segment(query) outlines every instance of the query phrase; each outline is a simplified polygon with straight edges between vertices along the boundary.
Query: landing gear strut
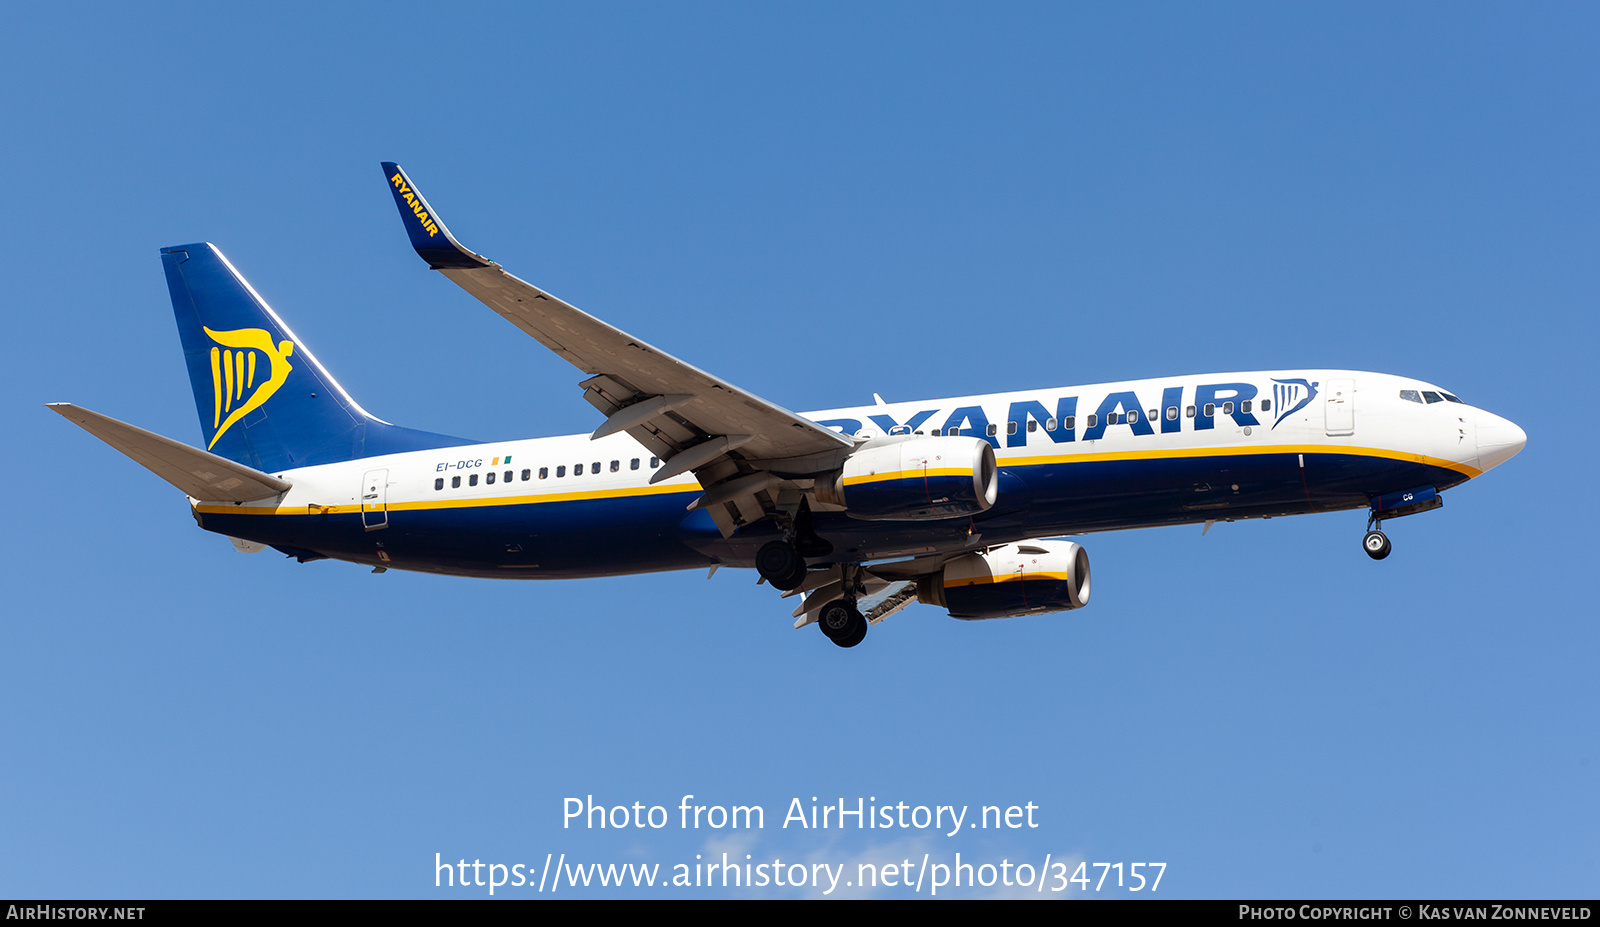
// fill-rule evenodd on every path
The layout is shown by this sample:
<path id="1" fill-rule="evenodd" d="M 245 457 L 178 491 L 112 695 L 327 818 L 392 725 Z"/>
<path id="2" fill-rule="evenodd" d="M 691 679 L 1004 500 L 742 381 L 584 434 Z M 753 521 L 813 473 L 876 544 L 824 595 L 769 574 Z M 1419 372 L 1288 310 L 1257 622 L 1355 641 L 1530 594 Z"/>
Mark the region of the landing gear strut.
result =
<path id="1" fill-rule="evenodd" d="M 823 634 L 840 647 L 854 647 L 865 638 L 869 626 L 865 618 L 853 604 L 843 598 L 829 603 L 820 610 L 817 623 Z"/>

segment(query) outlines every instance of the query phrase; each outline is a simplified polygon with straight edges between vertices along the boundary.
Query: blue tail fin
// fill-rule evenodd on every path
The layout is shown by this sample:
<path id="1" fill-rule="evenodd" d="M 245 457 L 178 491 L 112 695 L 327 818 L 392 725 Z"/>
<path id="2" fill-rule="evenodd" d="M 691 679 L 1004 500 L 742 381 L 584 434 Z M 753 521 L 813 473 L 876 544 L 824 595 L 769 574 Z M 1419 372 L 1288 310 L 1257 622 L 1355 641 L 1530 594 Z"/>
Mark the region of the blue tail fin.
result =
<path id="1" fill-rule="evenodd" d="M 163 263 L 207 449 L 225 458 L 268 472 L 400 452 L 469 444 L 467 440 L 394 426 L 370 415 L 342 388 L 218 250 L 208 242 L 162 248 Z"/>

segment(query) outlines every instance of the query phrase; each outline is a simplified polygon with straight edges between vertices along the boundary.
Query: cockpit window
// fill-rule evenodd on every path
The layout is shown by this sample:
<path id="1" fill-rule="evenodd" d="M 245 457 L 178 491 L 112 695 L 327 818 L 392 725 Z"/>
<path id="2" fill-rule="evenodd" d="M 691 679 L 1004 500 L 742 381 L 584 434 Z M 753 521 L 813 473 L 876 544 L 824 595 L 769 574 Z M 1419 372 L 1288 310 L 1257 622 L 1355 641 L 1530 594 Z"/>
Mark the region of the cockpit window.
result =
<path id="1" fill-rule="evenodd" d="M 1430 404 L 1444 401 L 1442 397 L 1437 393 L 1432 391 L 1423 391 L 1422 395 L 1426 401 Z"/>
<path id="2" fill-rule="evenodd" d="M 1447 401 L 1457 403 L 1463 403 L 1457 396 L 1441 390 L 1441 394 Z"/>
<path id="3" fill-rule="evenodd" d="M 1399 393 L 1400 399 L 1418 403 L 1423 403 L 1420 392 L 1416 390 L 1401 390 Z"/>

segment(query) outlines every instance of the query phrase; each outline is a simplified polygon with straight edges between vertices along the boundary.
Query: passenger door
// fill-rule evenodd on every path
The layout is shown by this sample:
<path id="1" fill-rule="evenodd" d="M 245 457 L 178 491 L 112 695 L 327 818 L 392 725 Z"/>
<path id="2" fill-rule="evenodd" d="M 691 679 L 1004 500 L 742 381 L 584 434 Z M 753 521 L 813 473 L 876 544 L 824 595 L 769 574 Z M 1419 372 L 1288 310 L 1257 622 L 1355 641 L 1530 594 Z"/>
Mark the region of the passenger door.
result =
<path id="1" fill-rule="evenodd" d="M 1325 422 L 1326 434 L 1330 436 L 1351 435 L 1354 431 L 1354 379 L 1332 379 L 1327 382 L 1325 398 Z"/>

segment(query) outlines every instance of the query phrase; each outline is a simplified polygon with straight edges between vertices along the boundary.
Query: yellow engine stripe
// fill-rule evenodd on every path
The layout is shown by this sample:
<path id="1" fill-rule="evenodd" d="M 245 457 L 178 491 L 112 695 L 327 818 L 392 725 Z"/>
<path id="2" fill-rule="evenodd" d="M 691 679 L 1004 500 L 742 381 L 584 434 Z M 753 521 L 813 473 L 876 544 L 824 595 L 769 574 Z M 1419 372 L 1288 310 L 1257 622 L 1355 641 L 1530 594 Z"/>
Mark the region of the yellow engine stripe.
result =
<path id="1" fill-rule="evenodd" d="M 972 471 L 966 468 L 931 468 L 926 470 L 920 469 L 889 472 L 857 476 L 846 478 L 844 482 L 846 486 L 877 482 L 906 479 L 921 479 L 925 477 L 970 475 Z"/>
<path id="2" fill-rule="evenodd" d="M 946 579 L 943 584 L 945 588 L 973 585 L 984 585 L 1023 580 L 1043 580 L 1070 581 L 1071 575 L 1064 573 L 1040 572 L 1038 573 L 1009 573 L 989 577 L 973 576 L 954 580 Z"/>

